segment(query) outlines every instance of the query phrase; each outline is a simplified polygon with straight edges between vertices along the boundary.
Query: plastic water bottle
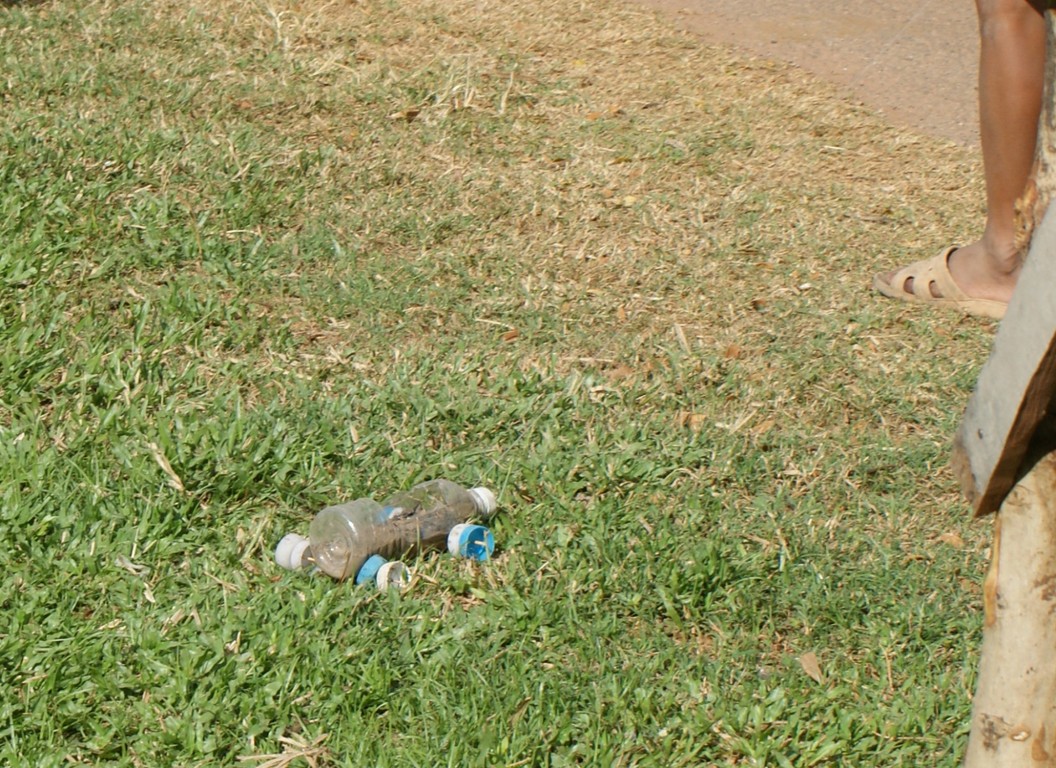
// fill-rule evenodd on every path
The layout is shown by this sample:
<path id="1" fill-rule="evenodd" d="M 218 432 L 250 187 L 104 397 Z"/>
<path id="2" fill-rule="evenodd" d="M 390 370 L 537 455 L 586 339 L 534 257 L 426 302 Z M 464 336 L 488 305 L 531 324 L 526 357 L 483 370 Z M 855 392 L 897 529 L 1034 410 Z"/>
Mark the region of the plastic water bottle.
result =
<path id="1" fill-rule="evenodd" d="M 444 548 L 479 560 L 488 558 L 494 546 L 493 537 L 483 526 L 465 525 L 470 520 L 489 517 L 496 509 L 495 495 L 486 488 L 466 489 L 448 480 L 433 480 L 396 494 L 382 503 L 366 498 L 324 508 L 311 522 L 308 540 L 292 535 L 285 537 L 276 550 L 276 561 L 285 567 L 298 568 L 312 563 L 329 576 L 341 580 L 357 576 L 372 557 L 377 555 L 383 561 L 428 548 Z M 385 577 L 394 578 L 390 569 Z"/>
<path id="2" fill-rule="evenodd" d="M 405 532 L 401 539 L 411 549 L 445 548 L 453 554 L 484 561 L 494 549 L 494 537 L 484 526 L 468 523 L 474 519 L 488 519 L 494 512 L 498 503 L 495 496 L 489 489 L 481 487 L 466 489 L 449 480 L 437 479 L 418 484 L 409 490 L 397 493 L 382 502 L 390 523 Z"/>

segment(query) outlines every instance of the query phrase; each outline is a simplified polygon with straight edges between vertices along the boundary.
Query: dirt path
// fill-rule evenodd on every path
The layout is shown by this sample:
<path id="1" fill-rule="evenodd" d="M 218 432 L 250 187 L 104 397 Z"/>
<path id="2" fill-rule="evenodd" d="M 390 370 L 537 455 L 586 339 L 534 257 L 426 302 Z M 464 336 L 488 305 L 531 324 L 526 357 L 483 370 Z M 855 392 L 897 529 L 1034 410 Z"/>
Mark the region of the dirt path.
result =
<path id="1" fill-rule="evenodd" d="M 710 42 L 733 45 L 765 58 L 791 62 L 844 88 L 853 97 L 885 115 L 893 123 L 952 140 L 967 146 L 977 146 L 976 81 L 978 46 L 975 12 L 972 0 L 890 0 L 884 3 L 865 3 L 842 0 L 638 0 L 645 5 L 661 11 Z"/>

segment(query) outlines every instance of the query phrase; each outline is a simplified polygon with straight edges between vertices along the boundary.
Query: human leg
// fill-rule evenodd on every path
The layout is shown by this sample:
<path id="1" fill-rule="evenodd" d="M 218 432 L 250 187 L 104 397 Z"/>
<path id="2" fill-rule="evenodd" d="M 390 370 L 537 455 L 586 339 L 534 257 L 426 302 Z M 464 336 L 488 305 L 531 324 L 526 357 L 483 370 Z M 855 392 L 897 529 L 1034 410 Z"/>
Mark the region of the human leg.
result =
<path id="1" fill-rule="evenodd" d="M 1020 265 L 1020 256 L 1014 248 L 1014 203 L 1025 187 L 1032 163 L 1043 88 L 1046 28 L 1039 6 L 1030 0 L 976 0 L 980 34 L 979 94 L 980 128 L 987 202 L 987 218 L 982 239 L 944 256 L 949 275 L 964 294 L 974 298 L 1007 302 L 1014 288 Z M 909 269 L 878 276 L 873 284 L 886 295 L 921 301 L 921 291 L 914 297 L 914 273 L 924 274 L 922 270 Z M 942 296 L 937 283 L 931 282 L 927 292 L 937 298 Z"/>

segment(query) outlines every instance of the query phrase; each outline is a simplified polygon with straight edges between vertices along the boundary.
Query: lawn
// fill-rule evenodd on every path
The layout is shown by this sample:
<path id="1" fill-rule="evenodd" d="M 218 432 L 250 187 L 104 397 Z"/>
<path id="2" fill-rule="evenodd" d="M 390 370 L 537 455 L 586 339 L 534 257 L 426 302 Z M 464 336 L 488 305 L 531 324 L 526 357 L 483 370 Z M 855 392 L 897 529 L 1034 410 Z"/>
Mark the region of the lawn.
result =
<path id="1" fill-rule="evenodd" d="M 796 70 L 705 45 L 638 7 L 617 2 L 392 0 L 57 0 L 0 6 L 0 595 L 0 764 L 15 766 L 957 766 L 965 744 L 977 656 L 989 526 L 971 521 L 948 466 L 952 436 L 992 337 L 993 324 L 882 301 L 868 290 L 870 274 L 974 235 L 983 219 L 978 155 L 898 129 Z M 496 490 L 496 557 L 484 564 L 424 555 L 408 590 L 382 593 L 276 567 L 272 548 L 329 503 L 392 492 L 433 476 Z"/>

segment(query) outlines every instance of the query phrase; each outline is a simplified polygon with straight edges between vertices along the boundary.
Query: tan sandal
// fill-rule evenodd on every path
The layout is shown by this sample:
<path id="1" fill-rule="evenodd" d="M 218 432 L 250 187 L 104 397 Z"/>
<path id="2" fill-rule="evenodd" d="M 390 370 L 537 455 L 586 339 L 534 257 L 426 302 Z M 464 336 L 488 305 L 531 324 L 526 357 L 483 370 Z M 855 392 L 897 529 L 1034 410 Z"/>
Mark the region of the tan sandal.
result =
<path id="1" fill-rule="evenodd" d="M 928 304 L 960 311 L 971 315 L 995 319 L 1002 319 L 1008 306 L 1006 302 L 968 297 L 954 281 L 948 269 L 948 258 L 958 247 L 950 246 L 929 259 L 919 261 L 896 271 L 889 281 L 881 274 L 875 275 L 872 282 L 873 288 L 886 297 L 908 302 Z M 905 290 L 905 283 L 912 278 L 912 291 Z"/>

